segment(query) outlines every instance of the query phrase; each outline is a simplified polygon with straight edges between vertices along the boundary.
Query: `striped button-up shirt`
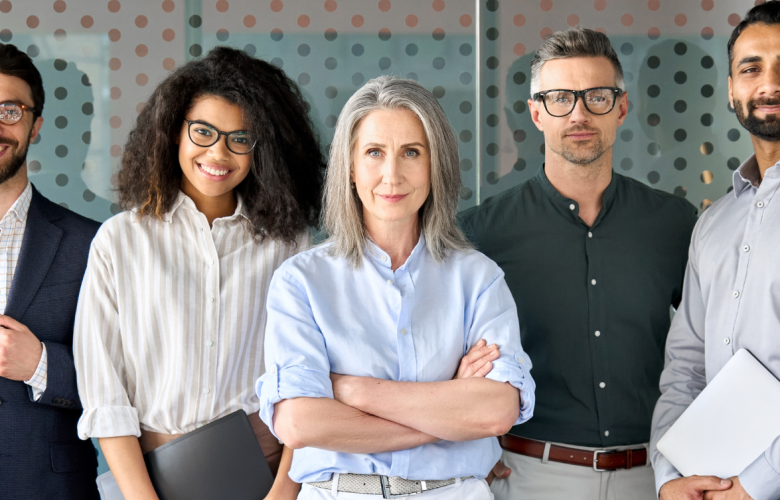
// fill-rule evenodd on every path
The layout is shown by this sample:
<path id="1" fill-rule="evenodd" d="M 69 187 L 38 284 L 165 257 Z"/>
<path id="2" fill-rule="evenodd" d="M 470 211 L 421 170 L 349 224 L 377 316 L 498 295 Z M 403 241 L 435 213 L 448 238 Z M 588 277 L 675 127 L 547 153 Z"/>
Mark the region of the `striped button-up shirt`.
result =
<path id="1" fill-rule="evenodd" d="M 185 433 L 239 409 L 256 413 L 260 405 L 252 384 L 264 372 L 262 349 L 265 324 L 265 301 L 272 273 L 286 259 L 310 244 L 307 233 L 300 234 L 295 248 L 271 239 L 259 243 L 252 236 L 241 199 L 234 214 L 209 223 L 190 198 L 180 193 L 171 211 L 161 220 L 139 220 L 136 212 L 124 212 L 103 223 L 93 242 L 77 308 L 74 337 L 74 354 L 80 398 L 84 409 L 77 428 L 80 438 L 140 435 L 141 429 L 163 433 Z"/>

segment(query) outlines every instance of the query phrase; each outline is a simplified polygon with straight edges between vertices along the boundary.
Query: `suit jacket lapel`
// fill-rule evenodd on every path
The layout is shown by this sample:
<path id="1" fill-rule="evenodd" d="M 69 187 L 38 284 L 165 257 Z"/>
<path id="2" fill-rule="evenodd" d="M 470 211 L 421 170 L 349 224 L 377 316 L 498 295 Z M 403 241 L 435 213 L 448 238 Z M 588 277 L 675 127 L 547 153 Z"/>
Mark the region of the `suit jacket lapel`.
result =
<path id="1" fill-rule="evenodd" d="M 48 206 L 50 202 L 44 198 L 33 187 L 33 194 L 29 210 L 22 246 L 12 282 L 4 314 L 18 320 L 22 318 L 45 277 L 53 261 L 63 234 L 62 230 L 49 222 L 59 218 L 59 214 Z"/>

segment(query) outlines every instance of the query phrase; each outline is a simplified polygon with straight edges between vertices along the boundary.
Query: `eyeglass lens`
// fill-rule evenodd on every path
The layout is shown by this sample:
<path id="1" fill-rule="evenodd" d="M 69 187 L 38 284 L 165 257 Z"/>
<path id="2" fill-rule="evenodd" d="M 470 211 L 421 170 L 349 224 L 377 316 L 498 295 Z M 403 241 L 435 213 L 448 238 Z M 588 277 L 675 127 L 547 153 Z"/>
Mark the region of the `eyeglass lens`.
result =
<path id="1" fill-rule="evenodd" d="M 216 143 L 220 137 L 220 133 L 214 128 L 202 123 L 189 123 L 189 136 L 194 144 L 204 147 L 209 147 Z M 228 149 L 234 153 L 239 154 L 245 154 L 252 150 L 256 140 L 248 132 L 242 131 L 238 131 L 227 134 L 226 140 Z"/>
<path id="2" fill-rule="evenodd" d="M 7 125 L 11 125 L 17 123 L 22 117 L 23 113 L 23 109 L 19 106 L 13 103 L 0 103 L 0 122 Z"/>
<path id="3" fill-rule="evenodd" d="M 586 92 L 584 96 L 584 100 L 586 107 L 591 113 L 598 114 L 606 114 L 613 108 L 615 100 L 615 92 L 610 89 L 591 89 Z M 573 109 L 575 105 L 575 94 L 571 91 L 552 91 L 545 94 L 544 98 L 547 111 L 554 116 L 564 116 L 570 113 Z"/>

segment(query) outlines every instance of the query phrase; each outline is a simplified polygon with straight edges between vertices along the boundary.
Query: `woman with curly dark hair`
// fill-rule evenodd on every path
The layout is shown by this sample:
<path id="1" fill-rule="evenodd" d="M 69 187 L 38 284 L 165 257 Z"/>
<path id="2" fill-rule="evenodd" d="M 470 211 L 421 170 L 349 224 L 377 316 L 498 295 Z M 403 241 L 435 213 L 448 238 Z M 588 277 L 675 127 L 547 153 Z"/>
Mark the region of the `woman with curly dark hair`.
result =
<path id="1" fill-rule="evenodd" d="M 262 349 L 265 324 L 265 300 L 271 275 L 281 262 L 310 245 L 307 227 L 315 224 L 319 213 L 324 162 L 306 104 L 297 87 L 279 68 L 234 49 L 217 47 L 204 58 L 187 63 L 168 76 L 151 95 L 128 138 L 118 176 L 119 202 L 127 210 L 104 223 L 93 242 L 76 315 L 74 347 L 80 397 L 84 408 L 78 428 L 81 439 L 97 437 L 116 481 L 126 499 L 157 499 L 141 454 L 237 410 L 245 410 L 271 467 L 278 467 L 282 448 L 257 417 L 260 404 L 252 385 L 264 371 Z"/>

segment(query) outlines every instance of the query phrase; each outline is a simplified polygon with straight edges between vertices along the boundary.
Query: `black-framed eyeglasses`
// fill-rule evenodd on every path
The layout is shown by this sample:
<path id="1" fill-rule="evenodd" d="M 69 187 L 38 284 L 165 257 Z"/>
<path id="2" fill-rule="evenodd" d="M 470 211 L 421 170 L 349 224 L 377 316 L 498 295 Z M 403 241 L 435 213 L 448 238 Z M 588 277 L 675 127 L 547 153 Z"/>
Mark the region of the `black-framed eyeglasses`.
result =
<path id="1" fill-rule="evenodd" d="M 24 111 L 34 113 L 35 109 L 20 103 L 12 102 L 9 101 L 0 103 L 0 123 L 7 125 L 14 125 L 22 119 Z"/>
<path id="2" fill-rule="evenodd" d="M 618 98 L 624 91 L 615 87 L 597 87 L 577 91 L 565 89 L 555 89 L 538 92 L 532 95 L 533 100 L 537 100 L 541 99 L 548 113 L 552 116 L 557 117 L 561 117 L 569 115 L 574 109 L 578 98 L 582 98 L 586 108 L 589 112 L 595 115 L 603 115 L 611 112 Z"/>
<path id="3" fill-rule="evenodd" d="M 226 132 L 220 131 L 210 124 L 206 122 L 198 120 L 193 121 L 185 119 L 188 124 L 188 134 L 190 139 L 195 145 L 203 147 L 209 147 L 215 144 L 219 140 L 220 136 L 225 136 L 226 146 L 233 153 L 242 155 L 247 154 L 252 151 L 256 143 L 256 139 L 249 131 L 241 130 Z"/>

